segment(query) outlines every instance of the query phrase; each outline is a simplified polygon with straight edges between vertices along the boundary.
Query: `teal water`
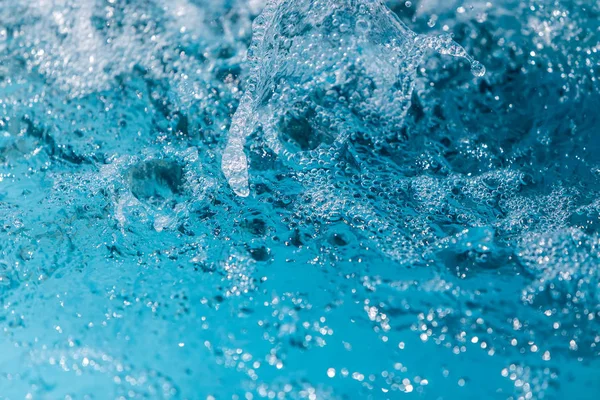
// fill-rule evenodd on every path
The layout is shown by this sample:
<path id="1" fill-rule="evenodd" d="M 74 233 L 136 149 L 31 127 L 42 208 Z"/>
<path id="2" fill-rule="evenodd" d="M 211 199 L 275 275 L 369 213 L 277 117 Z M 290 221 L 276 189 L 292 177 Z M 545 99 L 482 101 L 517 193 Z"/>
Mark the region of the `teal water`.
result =
<path id="1" fill-rule="evenodd" d="M 432 399 L 594 399 L 600 396 L 600 97 L 600 4 L 589 0 L 397 1 L 355 0 L 0 0 L 0 399 L 395 399 L 405 397 Z"/>

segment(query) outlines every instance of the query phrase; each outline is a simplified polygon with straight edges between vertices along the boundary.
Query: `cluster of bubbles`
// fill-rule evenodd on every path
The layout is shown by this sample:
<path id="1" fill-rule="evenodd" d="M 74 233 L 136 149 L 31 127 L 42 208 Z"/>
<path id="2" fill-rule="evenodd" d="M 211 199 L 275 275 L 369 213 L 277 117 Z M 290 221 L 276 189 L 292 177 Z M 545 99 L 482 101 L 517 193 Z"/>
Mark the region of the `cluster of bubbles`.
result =
<path id="1" fill-rule="evenodd" d="M 223 154 L 223 171 L 234 191 L 241 196 L 248 197 L 248 164 L 244 149 L 247 137 L 257 129 L 262 131 L 262 137 L 269 150 L 298 167 L 304 168 L 337 161 L 350 136 L 360 134 L 368 138 L 393 134 L 402 128 L 404 116 L 409 108 L 416 71 L 426 49 L 431 48 L 441 53 L 467 58 L 472 64 L 473 74 L 482 76 L 486 69 L 448 36 L 430 37 L 416 35 L 393 13 L 382 3 L 367 1 L 306 1 L 271 1 L 254 23 L 254 36 L 249 52 L 249 72 L 246 91 L 232 120 L 227 146 Z"/>
<path id="2" fill-rule="evenodd" d="M 218 0 L 108 0 L 0 1 L 0 354 L 0 398 L 82 398 L 104 395 L 114 398 L 396 398 L 401 393 L 416 393 L 428 398 L 593 398 L 598 391 L 600 294 L 600 147 L 598 107 L 600 103 L 599 5 L 585 0 L 402 1 L 334 0 Z"/>

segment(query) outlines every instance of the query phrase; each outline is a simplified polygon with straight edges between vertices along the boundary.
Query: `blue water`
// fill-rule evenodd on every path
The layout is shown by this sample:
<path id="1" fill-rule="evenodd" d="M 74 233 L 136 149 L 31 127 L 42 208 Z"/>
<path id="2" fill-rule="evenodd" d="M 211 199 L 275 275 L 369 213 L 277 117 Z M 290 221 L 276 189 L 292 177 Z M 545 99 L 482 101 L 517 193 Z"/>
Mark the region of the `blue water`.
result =
<path id="1" fill-rule="evenodd" d="M 597 399 L 600 393 L 600 3 L 590 0 L 388 0 L 171 0 L 0 0 L 0 399 L 398 399 Z"/>

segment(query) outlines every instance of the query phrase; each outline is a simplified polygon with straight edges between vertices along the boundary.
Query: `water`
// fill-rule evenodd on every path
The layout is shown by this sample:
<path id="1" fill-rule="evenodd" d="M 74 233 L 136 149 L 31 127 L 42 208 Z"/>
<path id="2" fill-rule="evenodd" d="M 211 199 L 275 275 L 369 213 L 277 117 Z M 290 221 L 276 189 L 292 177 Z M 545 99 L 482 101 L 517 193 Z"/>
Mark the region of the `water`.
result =
<path id="1" fill-rule="evenodd" d="M 339 161 L 340 153 L 356 130 L 375 130 L 379 136 L 399 131 L 410 105 L 416 70 L 422 61 L 424 49 L 432 48 L 441 53 L 467 58 L 472 64 L 473 74 L 483 76 L 485 68 L 466 54 L 465 50 L 448 36 L 434 37 L 418 36 L 405 25 L 382 3 L 367 1 L 309 1 L 271 1 L 254 23 L 253 42 L 249 50 L 250 69 L 246 91 L 232 120 L 227 146 L 223 154 L 222 169 L 232 188 L 239 196 L 249 196 L 248 162 L 244 152 L 246 140 L 258 124 L 262 130 L 265 143 L 270 151 L 306 167 L 319 162 L 331 164 Z M 290 142 L 292 148 L 286 148 L 285 141 Z"/>
<path id="2" fill-rule="evenodd" d="M 594 399 L 599 396 L 600 240 L 599 32 L 600 5 L 590 0 L 390 1 L 383 5 L 376 1 L 146 0 L 0 0 L 0 399 L 124 398 L 181 399 L 230 398 L 393 399 L 405 396 L 438 399 Z"/>

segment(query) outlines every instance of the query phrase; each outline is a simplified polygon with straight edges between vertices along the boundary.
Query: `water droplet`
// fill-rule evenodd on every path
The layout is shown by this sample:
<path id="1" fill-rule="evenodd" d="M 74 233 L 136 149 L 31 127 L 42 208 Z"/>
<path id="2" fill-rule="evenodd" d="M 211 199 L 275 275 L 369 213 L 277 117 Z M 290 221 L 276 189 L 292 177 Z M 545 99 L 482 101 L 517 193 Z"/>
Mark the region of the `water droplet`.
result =
<path id="1" fill-rule="evenodd" d="M 471 65 L 471 71 L 473 75 L 477 77 L 481 77 L 485 75 L 486 71 L 486 69 L 484 65 L 477 61 L 473 61 Z"/>

